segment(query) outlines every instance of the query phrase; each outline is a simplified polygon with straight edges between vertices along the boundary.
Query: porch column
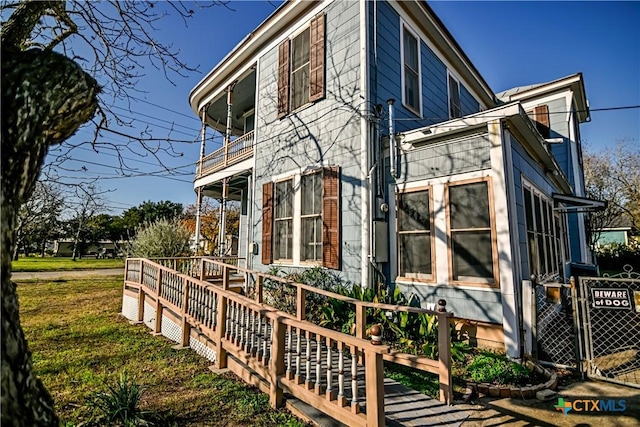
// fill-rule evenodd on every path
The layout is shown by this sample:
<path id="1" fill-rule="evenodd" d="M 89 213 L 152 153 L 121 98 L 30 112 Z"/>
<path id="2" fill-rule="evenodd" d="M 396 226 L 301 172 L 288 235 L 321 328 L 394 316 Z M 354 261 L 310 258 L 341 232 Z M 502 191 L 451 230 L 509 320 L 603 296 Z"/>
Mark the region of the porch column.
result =
<path id="1" fill-rule="evenodd" d="M 224 178 L 222 181 L 222 192 L 220 212 L 219 231 L 219 244 L 218 255 L 223 256 L 225 249 L 226 225 L 226 205 L 228 194 L 228 188 L 229 178 Z M 224 141 L 225 153 L 225 165 L 228 163 L 229 145 L 231 141 L 233 104 L 233 91 L 237 81 L 230 84 L 227 89 L 227 114 L 226 129 Z"/>
<path id="2" fill-rule="evenodd" d="M 202 188 L 198 186 L 197 193 L 196 211 L 195 226 L 195 243 L 196 251 L 199 250 L 201 222 L 201 214 L 202 192 Z M 209 103 L 202 108 L 202 120 L 201 139 L 200 160 L 198 163 L 198 176 L 200 176 L 202 172 L 203 166 L 203 160 L 205 155 L 206 137 L 206 111 L 209 105 Z"/>

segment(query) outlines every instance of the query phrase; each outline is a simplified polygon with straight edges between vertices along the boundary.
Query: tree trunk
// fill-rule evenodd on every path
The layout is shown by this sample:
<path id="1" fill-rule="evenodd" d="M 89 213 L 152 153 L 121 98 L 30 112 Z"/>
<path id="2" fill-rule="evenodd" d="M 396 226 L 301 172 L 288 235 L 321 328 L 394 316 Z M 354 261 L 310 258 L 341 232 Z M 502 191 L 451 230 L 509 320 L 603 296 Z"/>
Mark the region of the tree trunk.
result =
<path id="1" fill-rule="evenodd" d="M 0 197 L 2 318 L 1 393 L 2 426 L 58 426 L 58 420 L 54 410 L 52 398 L 34 372 L 30 352 L 20 323 L 18 298 L 15 285 L 11 280 L 11 260 L 15 245 L 15 228 L 19 208 L 29 197 L 33 190 L 45 156 L 50 146 L 62 142 L 74 133 L 80 125 L 93 117 L 97 106 L 97 95 L 99 88 L 96 81 L 82 70 L 76 63 L 60 54 L 35 49 L 20 51 L 18 46 L 6 42 L 12 40 L 3 27 L 2 60 L 1 183 Z"/>

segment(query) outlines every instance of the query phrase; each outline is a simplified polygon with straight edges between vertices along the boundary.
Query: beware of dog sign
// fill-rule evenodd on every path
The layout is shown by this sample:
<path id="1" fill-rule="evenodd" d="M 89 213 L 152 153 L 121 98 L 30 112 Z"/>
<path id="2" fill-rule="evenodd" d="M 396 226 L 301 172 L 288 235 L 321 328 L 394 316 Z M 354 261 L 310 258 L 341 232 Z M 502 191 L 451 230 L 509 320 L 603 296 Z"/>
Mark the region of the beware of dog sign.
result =
<path id="1" fill-rule="evenodd" d="M 591 292 L 593 307 L 596 308 L 619 309 L 625 309 L 630 310 L 632 307 L 629 289 L 623 288 L 592 288 Z"/>

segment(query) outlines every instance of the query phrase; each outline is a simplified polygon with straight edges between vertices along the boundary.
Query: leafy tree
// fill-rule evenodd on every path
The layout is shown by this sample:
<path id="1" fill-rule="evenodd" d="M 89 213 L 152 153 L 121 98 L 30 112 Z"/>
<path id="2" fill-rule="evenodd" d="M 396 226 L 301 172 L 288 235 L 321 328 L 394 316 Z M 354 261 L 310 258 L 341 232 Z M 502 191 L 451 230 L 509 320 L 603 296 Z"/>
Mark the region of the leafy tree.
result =
<path id="1" fill-rule="evenodd" d="M 614 226 L 623 218 L 629 221 L 636 232 L 640 227 L 640 150 L 636 141 L 620 141 L 613 150 L 605 150 L 595 153 L 585 152 L 583 161 L 584 167 L 586 193 L 588 197 L 609 202 L 605 210 L 591 213 L 589 217 L 589 224 L 591 232 L 591 242 L 592 248 L 600 237 L 602 229 Z"/>
<path id="2" fill-rule="evenodd" d="M 217 253 L 219 248 L 219 205 L 211 202 L 210 199 L 205 199 L 201 205 L 200 223 L 200 231 L 201 239 L 204 243 L 204 252 L 211 254 Z M 226 235 L 237 236 L 239 231 L 240 207 L 238 203 L 228 202 L 226 210 Z M 194 235 L 196 230 L 196 204 L 191 204 L 186 207 L 183 216 L 183 222 L 189 231 Z"/>
<path id="3" fill-rule="evenodd" d="M 133 207 L 123 212 L 122 217 L 124 226 L 131 236 L 134 236 L 137 228 L 146 224 L 156 222 L 162 219 L 171 220 L 179 218 L 182 214 L 183 208 L 182 204 L 169 201 L 162 201 L 158 202 L 146 201 L 136 207 Z"/>
<path id="4" fill-rule="evenodd" d="M 135 257 L 166 257 L 185 256 L 190 254 L 190 242 L 192 234 L 184 225 L 180 220 L 174 220 L 161 219 L 154 223 L 149 223 L 139 229 L 134 240 L 130 244 L 129 255 Z"/>
<path id="5" fill-rule="evenodd" d="M 20 206 L 30 198 L 50 147 L 64 143 L 80 126 L 94 118 L 94 149 L 99 135 L 114 121 L 120 124 L 110 107 L 115 99 L 127 99 L 128 91 L 134 91 L 145 67 L 149 64 L 165 72 L 181 74 L 191 69 L 178 59 L 177 52 L 153 38 L 154 22 L 161 17 L 155 2 L 88 2 L 77 0 L 24 1 L 2 3 L 3 21 L 0 31 L 2 96 L 1 101 L 1 172 L 0 199 L 2 286 L 1 423 L 8 426 L 58 426 L 51 397 L 39 379 L 34 375 L 30 352 L 20 324 L 18 300 L 15 285 L 11 280 L 11 260 L 16 241 L 15 230 Z M 154 138 L 143 132 L 139 137 L 128 135 L 130 142 L 107 143 L 120 154 L 124 150 L 132 151 L 133 143 L 159 161 L 158 152 L 173 152 L 167 138 Z M 167 6 L 186 19 L 194 13 L 182 3 L 166 2 Z"/>

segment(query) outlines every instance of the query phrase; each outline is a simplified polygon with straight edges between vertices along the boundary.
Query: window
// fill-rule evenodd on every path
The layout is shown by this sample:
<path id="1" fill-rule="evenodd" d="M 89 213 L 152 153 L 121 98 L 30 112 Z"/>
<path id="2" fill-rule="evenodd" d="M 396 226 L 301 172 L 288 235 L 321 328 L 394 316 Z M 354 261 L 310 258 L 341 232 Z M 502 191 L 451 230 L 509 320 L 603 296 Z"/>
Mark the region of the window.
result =
<path id="1" fill-rule="evenodd" d="M 420 103 L 420 72 L 419 49 L 418 38 L 404 25 L 402 38 L 403 42 L 403 85 L 404 89 L 403 96 L 403 104 L 419 115 L 421 114 Z"/>
<path id="2" fill-rule="evenodd" d="M 527 237 L 529 268 L 530 274 L 543 275 L 559 274 L 562 269 L 563 256 L 562 245 L 567 248 L 566 241 L 561 242 L 562 235 L 566 237 L 566 233 L 562 233 L 563 226 L 558 215 L 554 214 L 552 201 L 525 183 L 523 191 Z"/>
<path id="3" fill-rule="evenodd" d="M 291 260 L 293 257 L 293 179 L 275 183 L 274 216 L 274 222 L 275 236 L 273 248 L 274 259 L 279 260 Z"/>
<path id="4" fill-rule="evenodd" d="M 327 167 L 274 183 L 268 182 L 263 185 L 262 240 L 262 261 L 266 266 L 274 261 L 290 263 L 294 265 L 301 263 L 312 263 L 339 270 L 340 243 L 339 234 L 339 186 L 340 180 L 338 167 Z"/>
<path id="5" fill-rule="evenodd" d="M 533 120 L 539 133 L 546 139 L 550 139 L 550 119 L 548 105 L 545 104 L 537 106 L 532 110 L 527 111 L 527 115 Z"/>
<path id="6" fill-rule="evenodd" d="M 292 38 L 284 41 L 279 47 L 278 76 L 278 117 L 280 118 L 310 102 L 316 101 L 324 97 L 324 86 L 325 73 L 324 69 L 325 43 L 325 15 L 320 15 L 312 20 L 309 26 Z"/>
<path id="7" fill-rule="evenodd" d="M 449 115 L 451 119 L 456 118 L 462 117 L 462 112 L 460 96 L 460 86 L 458 81 L 450 74 L 448 74 L 448 84 L 449 106 Z"/>
<path id="8" fill-rule="evenodd" d="M 448 194 L 449 232 L 450 232 L 449 246 L 451 254 L 450 263 L 450 268 L 453 281 L 489 283 L 497 285 L 495 247 L 494 243 L 495 233 L 491 212 L 489 193 L 489 179 L 483 181 L 463 184 L 455 184 L 447 186 Z"/>
<path id="9" fill-rule="evenodd" d="M 302 194 L 301 209 L 301 221 L 302 225 L 301 246 L 301 261 L 322 261 L 322 173 L 313 173 L 301 176 L 301 190 Z"/>
<path id="10" fill-rule="evenodd" d="M 430 190 L 421 190 L 412 192 L 398 193 L 397 208 L 398 234 L 398 250 L 399 276 L 405 278 L 433 280 L 432 241 L 432 216 L 430 206 Z"/>

